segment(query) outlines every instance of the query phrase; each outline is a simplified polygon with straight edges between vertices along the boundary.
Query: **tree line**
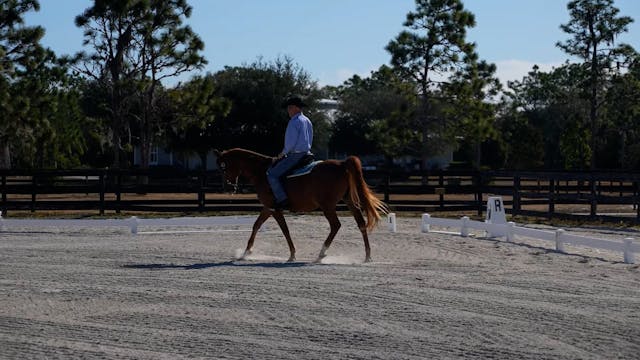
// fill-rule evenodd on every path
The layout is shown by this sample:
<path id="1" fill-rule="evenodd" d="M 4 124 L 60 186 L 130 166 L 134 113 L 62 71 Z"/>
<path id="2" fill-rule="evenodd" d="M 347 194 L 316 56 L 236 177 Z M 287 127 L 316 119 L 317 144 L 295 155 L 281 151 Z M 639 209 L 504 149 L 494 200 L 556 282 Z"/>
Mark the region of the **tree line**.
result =
<path id="1" fill-rule="evenodd" d="M 41 45 L 44 28 L 24 25 L 24 14 L 39 10 L 38 0 L 6 0 L 0 6 L 0 168 L 26 168 L 131 167 L 134 147 L 140 148 L 143 169 L 148 167 L 151 145 L 158 145 L 172 152 L 200 155 L 203 165 L 212 148 L 244 147 L 267 154 L 277 154 L 281 149 L 282 134 L 288 120 L 279 103 L 290 93 L 304 94 L 311 106 L 307 111 L 315 126 L 314 151 L 328 150 L 328 154 L 383 155 L 387 167 L 400 157 L 410 156 L 419 160 L 415 166 L 425 169 L 430 158 L 445 151 L 456 151 L 461 166 L 477 168 L 540 169 L 640 169 L 640 57 L 633 47 L 616 41 L 634 19 L 622 15 L 611 0 L 574 0 L 567 3 L 570 22 L 559 25 L 569 39 L 555 43 L 570 57 L 564 64 L 544 73 L 536 66 L 520 80 L 503 84 L 496 78 L 496 66 L 480 58 L 465 34 L 476 22 L 461 0 L 416 0 L 415 10 L 407 14 L 403 31 L 387 43 L 390 61 L 366 77 L 354 76 L 338 86 L 320 87 L 306 70 L 287 55 L 273 60 L 258 59 L 249 65 L 227 67 L 215 73 L 199 74 L 170 87 L 165 84 L 203 69 L 208 62 L 201 54 L 205 42 L 185 23 L 193 10 L 186 0 L 96 0 L 74 20 L 84 33 L 83 52 L 60 56 Z M 337 99 L 338 109 L 331 117 L 317 106 L 320 99 Z"/>

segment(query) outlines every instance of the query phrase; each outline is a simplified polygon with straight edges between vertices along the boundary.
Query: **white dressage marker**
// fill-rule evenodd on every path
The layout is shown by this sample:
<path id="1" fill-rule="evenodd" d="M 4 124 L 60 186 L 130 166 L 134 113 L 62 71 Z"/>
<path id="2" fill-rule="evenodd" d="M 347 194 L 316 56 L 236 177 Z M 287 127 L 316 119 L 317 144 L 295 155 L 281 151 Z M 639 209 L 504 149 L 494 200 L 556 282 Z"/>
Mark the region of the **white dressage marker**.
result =
<path id="1" fill-rule="evenodd" d="M 388 213 L 387 215 L 388 227 L 389 231 L 393 233 L 396 233 L 397 231 L 396 214 L 394 213 Z"/>
<path id="2" fill-rule="evenodd" d="M 487 211 L 486 215 L 485 222 L 493 224 L 507 225 L 506 216 L 503 200 L 499 195 L 494 197 L 489 197 L 487 201 Z M 506 236 L 505 232 L 501 231 L 503 228 L 492 228 L 492 230 L 486 232 L 488 237 L 493 237 Z"/>

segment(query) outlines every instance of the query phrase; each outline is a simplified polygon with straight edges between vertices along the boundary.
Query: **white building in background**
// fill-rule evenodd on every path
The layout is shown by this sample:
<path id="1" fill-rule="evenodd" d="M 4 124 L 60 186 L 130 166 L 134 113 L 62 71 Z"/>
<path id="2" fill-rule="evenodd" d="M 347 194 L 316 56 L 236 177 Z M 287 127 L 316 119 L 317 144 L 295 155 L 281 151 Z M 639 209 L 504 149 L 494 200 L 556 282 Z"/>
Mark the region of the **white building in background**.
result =
<path id="1" fill-rule="evenodd" d="M 328 119 L 332 123 L 334 122 L 337 115 L 339 104 L 340 103 L 336 100 L 332 99 L 320 99 L 318 102 L 318 109 L 326 114 Z"/>

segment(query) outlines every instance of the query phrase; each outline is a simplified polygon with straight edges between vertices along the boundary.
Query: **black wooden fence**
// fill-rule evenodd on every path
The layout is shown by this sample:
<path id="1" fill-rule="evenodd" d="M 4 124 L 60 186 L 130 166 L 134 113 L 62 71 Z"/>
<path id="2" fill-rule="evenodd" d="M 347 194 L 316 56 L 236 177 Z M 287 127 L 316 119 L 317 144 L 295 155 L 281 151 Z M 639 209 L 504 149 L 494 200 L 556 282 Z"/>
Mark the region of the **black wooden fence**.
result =
<path id="1" fill-rule="evenodd" d="M 507 212 L 516 215 L 551 218 L 596 219 L 607 221 L 620 221 L 640 223 L 640 173 L 604 172 L 500 171 L 436 171 L 426 173 L 416 172 L 386 176 L 384 184 L 378 185 L 378 191 L 384 195 L 384 199 L 397 211 L 476 211 L 479 216 L 486 210 L 486 197 L 495 195 L 502 196 Z M 397 179 L 401 175 L 405 179 Z M 424 194 L 432 194 L 425 198 Z"/>
<path id="2" fill-rule="evenodd" d="M 586 218 L 640 223 L 640 173 L 598 172 L 433 171 L 429 172 L 400 172 L 366 171 L 365 176 L 368 183 L 390 207 L 393 211 L 429 212 L 448 211 L 461 212 L 472 211 L 481 216 L 485 210 L 486 198 L 491 195 L 502 195 L 508 213 L 516 215 L 555 217 Z M 234 190 L 231 186 L 225 185 L 219 171 L 184 171 L 172 169 L 130 170 L 92 170 L 0 170 L 2 199 L 0 205 L 4 217 L 13 210 L 92 210 L 104 215 L 106 211 L 201 212 L 256 211 L 262 207 L 253 196 L 221 196 Z M 252 193 L 251 185 L 240 183 L 239 193 Z"/>

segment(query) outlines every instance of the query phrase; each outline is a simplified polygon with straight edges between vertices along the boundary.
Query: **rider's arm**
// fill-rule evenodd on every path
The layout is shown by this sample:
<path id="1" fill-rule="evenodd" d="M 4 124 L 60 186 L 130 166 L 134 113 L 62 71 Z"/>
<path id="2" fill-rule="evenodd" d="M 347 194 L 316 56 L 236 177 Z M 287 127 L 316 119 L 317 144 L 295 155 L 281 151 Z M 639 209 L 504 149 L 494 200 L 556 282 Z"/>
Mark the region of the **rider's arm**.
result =
<path id="1" fill-rule="evenodd" d="M 284 147 L 282 153 L 283 156 L 294 150 L 297 142 L 298 141 L 299 123 L 296 119 L 291 119 L 288 124 L 285 132 L 285 136 Z"/>

